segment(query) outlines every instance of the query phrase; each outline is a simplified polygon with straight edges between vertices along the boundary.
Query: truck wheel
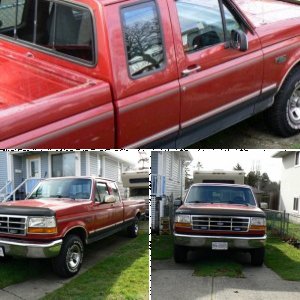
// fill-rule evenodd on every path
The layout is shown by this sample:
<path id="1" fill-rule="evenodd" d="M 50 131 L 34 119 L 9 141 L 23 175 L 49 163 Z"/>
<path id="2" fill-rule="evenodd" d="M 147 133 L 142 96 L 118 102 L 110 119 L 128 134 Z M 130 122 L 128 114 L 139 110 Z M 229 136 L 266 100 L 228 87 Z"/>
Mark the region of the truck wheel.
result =
<path id="1" fill-rule="evenodd" d="M 64 239 L 60 253 L 57 257 L 53 258 L 52 263 L 53 269 L 55 273 L 62 277 L 66 278 L 71 277 L 78 273 L 81 267 L 82 263 L 84 248 L 82 240 L 76 235 L 68 235 Z"/>
<path id="2" fill-rule="evenodd" d="M 139 221 L 138 217 L 135 217 L 133 224 L 128 227 L 128 233 L 129 237 L 130 237 L 134 238 L 138 236 L 139 228 L 139 226 L 138 221 Z"/>
<path id="3" fill-rule="evenodd" d="M 187 261 L 187 257 L 188 249 L 186 247 L 177 245 L 174 245 L 174 261 L 177 263 L 183 263 Z"/>
<path id="4" fill-rule="evenodd" d="M 251 250 L 251 265 L 256 266 L 262 266 L 262 265 L 264 261 L 265 248 L 257 248 L 259 249 L 255 249 Z"/>
<path id="5" fill-rule="evenodd" d="M 272 107 L 267 110 L 265 114 L 267 123 L 272 130 L 279 135 L 283 137 L 288 137 L 296 134 L 300 132 L 300 68 L 295 68 L 288 76 L 281 89 L 275 98 L 275 101 Z"/>

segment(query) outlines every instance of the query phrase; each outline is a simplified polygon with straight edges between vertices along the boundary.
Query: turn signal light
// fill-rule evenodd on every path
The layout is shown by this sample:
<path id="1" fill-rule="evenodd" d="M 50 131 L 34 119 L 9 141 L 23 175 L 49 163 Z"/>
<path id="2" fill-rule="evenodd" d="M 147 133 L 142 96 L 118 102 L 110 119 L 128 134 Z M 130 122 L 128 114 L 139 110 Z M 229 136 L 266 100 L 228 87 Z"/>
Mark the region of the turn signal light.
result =
<path id="1" fill-rule="evenodd" d="M 255 230 L 266 231 L 266 226 L 264 225 L 251 225 L 250 228 L 250 230 Z"/>
<path id="2" fill-rule="evenodd" d="M 31 227 L 29 227 L 27 231 L 29 233 L 38 234 L 36 233 L 48 234 L 52 234 L 57 233 L 57 227 L 47 228 Z"/>
<path id="3" fill-rule="evenodd" d="M 175 225 L 175 227 L 180 227 L 191 228 L 191 224 L 189 223 L 176 222 Z"/>

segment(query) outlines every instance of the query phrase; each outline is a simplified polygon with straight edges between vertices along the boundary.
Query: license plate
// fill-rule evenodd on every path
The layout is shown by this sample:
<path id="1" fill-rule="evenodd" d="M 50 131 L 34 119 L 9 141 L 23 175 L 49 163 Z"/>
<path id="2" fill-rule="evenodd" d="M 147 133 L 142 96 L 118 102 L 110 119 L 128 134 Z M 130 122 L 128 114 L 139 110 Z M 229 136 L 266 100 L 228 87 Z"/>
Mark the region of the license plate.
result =
<path id="1" fill-rule="evenodd" d="M 228 250 L 228 243 L 226 242 L 212 242 L 212 250 Z"/>
<path id="2" fill-rule="evenodd" d="M 3 247 L 0 247 L 0 257 L 4 257 L 5 256 L 4 252 Z"/>

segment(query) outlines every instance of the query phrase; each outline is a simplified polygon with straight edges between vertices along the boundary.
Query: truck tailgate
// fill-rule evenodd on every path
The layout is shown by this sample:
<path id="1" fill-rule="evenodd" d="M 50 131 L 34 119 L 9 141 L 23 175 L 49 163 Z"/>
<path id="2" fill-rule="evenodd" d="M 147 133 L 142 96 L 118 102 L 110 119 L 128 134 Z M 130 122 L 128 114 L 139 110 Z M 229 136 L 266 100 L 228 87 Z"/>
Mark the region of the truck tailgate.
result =
<path id="1" fill-rule="evenodd" d="M 94 79 L 70 70 L 24 55 L 0 47 L 0 66 L 1 70 L 0 77 L 0 142 L 13 137 L 71 117 L 101 107 L 103 113 L 110 113 L 113 122 L 113 108 L 110 88 L 109 84 L 103 81 Z"/>

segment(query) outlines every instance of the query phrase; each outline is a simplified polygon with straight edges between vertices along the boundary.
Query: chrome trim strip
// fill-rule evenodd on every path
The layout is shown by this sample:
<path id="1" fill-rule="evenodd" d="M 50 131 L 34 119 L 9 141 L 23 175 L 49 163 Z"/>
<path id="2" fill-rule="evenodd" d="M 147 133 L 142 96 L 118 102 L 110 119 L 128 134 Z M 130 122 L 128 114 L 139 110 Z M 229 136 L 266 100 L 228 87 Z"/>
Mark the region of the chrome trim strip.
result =
<path id="1" fill-rule="evenodd" d="M 217 114 L 227 110 L 237 105 L 248 101 L 260 95 L 261 93 L 261 91 L 260 90 L 255 92 L 237 100 L 229 103 L 223 106 L 217 108 L 202 115 L 201 115 L 183 123 L 182 124 L 182 128 L 186 128 L 197 123 L 207 119 Z"/>
<path id="2" fill-rule="evenodd" d="M 168 129 L 151 136 L 145 139 L 139 141 L 139 142 L 129 145 L 125 146 L 125 148 L 128 148 L 135 149 L 159 139 L 164 137 L 165 136 L 173 133 L 177 131 L 179 131 L 179 124 Z"/>
<path id="3" fill-rule="evenodd" d="M 25 241 L 22 241 L 18 242 L 10 240 L 0 239 L 0 246 L 3 242 L 3 244 L 8 245 L 18 246 L 27 247 L 42 248 L 46 248 L 54 246 L 61 244 L 62 244 L 63 240 L 61 239 L 54 241 L 53 241 L 49 243 L 29 243 Z"/>
<path id="4" fill-rule="evenodd" d="M 276 89 L 276 91 L 277 91 L 276 87 L 277 89 L 277 84 L 275 84 L 277 83 L 273 84 L 262 89 L 262 94 L 266 93 L 272 90 L 272 89 Z"/>
<path id="5" fill-rule="evenodd" d="M 116 224 L 114 224 L 112 225 L 107 226 L 94 230 L 90 231 L 89 234 L 93 234 L 93 233 L 101 231 L 112 227 L 115 227 Z"/>
<path id="6" fill-rule="evenodd" d="M 266 235 L 259 237 L 250 237 L 252 236 L 247 237 L 239 236 L 218 236 L 200 235 L 192 235 L 182 234 L 174 233 L 175 238 L 176 237 L 191 238 L 206 238 L 219 239 L 244 240 L 265 240 L 267 237 L 267 235 Z"/>

